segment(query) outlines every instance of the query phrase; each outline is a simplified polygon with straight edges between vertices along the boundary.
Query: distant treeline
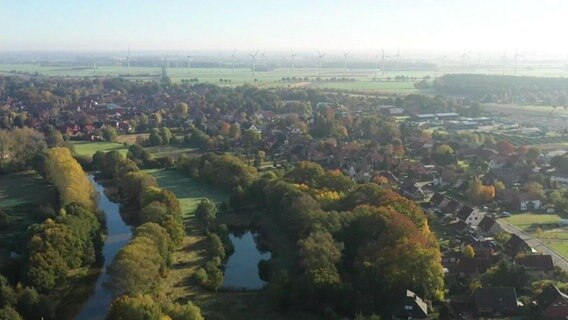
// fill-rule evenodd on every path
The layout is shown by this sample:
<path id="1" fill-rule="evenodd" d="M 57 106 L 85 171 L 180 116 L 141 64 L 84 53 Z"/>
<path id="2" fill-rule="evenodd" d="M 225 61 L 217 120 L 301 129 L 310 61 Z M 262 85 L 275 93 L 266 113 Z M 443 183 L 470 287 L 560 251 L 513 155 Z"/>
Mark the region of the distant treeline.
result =
<path id="1" fill-rule="evenodd" d="M 510 103 L 523 103 L 565 106 L 568 101 L 567 95 L 568 91 L 568 78 L 555 78 L 516 76 L 482 75 L 470 74 L 452 74 L 445 75 L 434 80 L 434 87 L 440 94 L 457 95 L 479 100 L 483 102 Z"/>

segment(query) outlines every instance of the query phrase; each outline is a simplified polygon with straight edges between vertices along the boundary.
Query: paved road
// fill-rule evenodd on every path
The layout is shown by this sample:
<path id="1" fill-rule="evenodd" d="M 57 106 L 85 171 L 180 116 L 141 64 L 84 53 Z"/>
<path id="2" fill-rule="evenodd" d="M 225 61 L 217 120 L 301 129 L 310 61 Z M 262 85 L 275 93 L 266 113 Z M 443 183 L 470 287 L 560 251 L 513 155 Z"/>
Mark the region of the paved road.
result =
<path id="1" fill-rule="evenodd" d="M 551 248 L 549 248 L 546 244 L 530 235 L 524 231 L 509 223 L 499 219 L 496 220 L 504 231 L 515 234 L 527 242 L 527 244 L 539 252 L 545 254 L 551 255 L 555 266 L 557 266 L 564 270 L 568 272 L 568 260 L 564 258 Z"/>

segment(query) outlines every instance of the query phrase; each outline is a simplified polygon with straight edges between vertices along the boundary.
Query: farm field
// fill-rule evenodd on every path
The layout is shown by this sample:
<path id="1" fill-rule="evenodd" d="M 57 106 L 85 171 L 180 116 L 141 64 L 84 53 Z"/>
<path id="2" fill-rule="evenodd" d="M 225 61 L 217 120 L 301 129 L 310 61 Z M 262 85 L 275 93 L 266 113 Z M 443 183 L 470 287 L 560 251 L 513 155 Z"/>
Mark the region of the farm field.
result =
<path id="1" fill-rule="evenodd" d="M 386 71 L 384 75 L 379 75 L 380 81 L 372 81 L 376 74 L 376 69 L 345 70 L 341 68 L 326 68 L 322 70 L 320 76 L 317 68 L 298 68 L 293 71 L 288 68 L 280 68 L 269 71 L 256 71 L 254 79 L 249 69 L 237 69 L 233 72 L 228 64 L 221 68 L 192 68 L 189 75 L 186 68 L 168 68 L 168 75 L 175 83 L 183 80 L 196 78 L 201 82 L 212 83 L 224 86 L 235 86 L 247 83 L 253 83 L 260 87 L 315 87 L 325 89 L 333 89 L 350 90 L 364 92 L 415 92 L 414 83 L 426 76 L 432 77 L 436 76 L 436 71 Z M 0 64 L 0 74 L 15 74 L 22 73 L 76 78 L 91 77 L 111 77 L 122 76 L 134 80 L 160 80 L 162 70 L 158 67 L 131 67 L 131 76 L 127 76 L 129 70 L 124 66 L 100 66 L 95 70 L 88 68 L 75 68 L 60 66 L 43 66 L 31 64 Z M 315 82 L 316 77 L 327 78 L 343 78 L 356 79 L 353 81 Z M 416 81 L 394 81 L 395 76 L 415 77 Z M 284 77 L 303 79 L 296 81 L 281 81 Z M 308 77 L 309 81 L 304 81 L 304 77 Z"/>
<path id="2" fill-rule="evenodd" d="M 80 141 L 72 141 L 71 144 L 73 145 L 75 153 L 82 156 L 91 156 L 98 151 L 106 152 L 116 150 L 123 154 L 126 154 L 128 149 L 124 144 L 113 142 L 102 142 Z"/>
<path id="3" fill-rule="evenodd" d="M 560 135 L 538 136 L 533 136 L 535 137 L 518 135 L 508 134 L 494 134 L 497 138 L 506 140 L 515 146 L 535 146 L 541 149 L 540 145 L 547 146 L 561 146 L 568 143 L 568 135 Z"/>
<path id="4" fill-rule="evenodd" d="M 484 104 L 483 106 L 486 111 L 504 115 L 508 121 L 513 122 L 511 121 L 522 123 L 531 124 L 531 126 L 538 125 L 542 125 L 548 127 L 549 129 L 560 130 L 568 128 L 568 109 L 561 107 L 526 105 L 512 105 L 490 104 Z"/>
<path id="5" fill-rule="evenodd" d="M 0 210 L 9 216 L 9 228 L 0 232 L 0 265 L 12 250 L 17 250 L 18 245 L 23 244 L 26 229 L 30 225 L 36 222 L 34 214 L 38 212 L 40 205 L 50 203 L 54 201 L 56 196 L 54 188 L 45 180 L 33 171 L 15 174 L 5 175 L 0 179 Z"/>

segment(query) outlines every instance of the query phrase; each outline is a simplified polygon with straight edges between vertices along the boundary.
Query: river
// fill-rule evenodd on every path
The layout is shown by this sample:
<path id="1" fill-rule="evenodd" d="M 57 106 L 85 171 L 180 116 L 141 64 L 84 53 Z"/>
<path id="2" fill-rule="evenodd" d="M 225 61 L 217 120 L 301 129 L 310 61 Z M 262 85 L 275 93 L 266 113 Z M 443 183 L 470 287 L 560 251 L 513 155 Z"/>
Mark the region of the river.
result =
<path id="1" fill-rule="evenodd" d="M 112 262 L 119 251 L 130 240 L 132 233 L 131 227 L 126 224 L 122 219 L 120 213 L 120 204 L 112 202 L 105 194 L 103 185 L 94 180 L 91 174 L 89 178 L 93 183 L 99 196 L 98 203 L 99 209 L 105 213 L 108 234 L 102 250 L 102 255 L 104 258 L 104 262 L 101 268 L 101 272 L 97 280 L 94 291 L 88 299 L 83 305 L 74 319 L 79 320 L 94 320 L 105 319 L 107 313 L 113 298 L 113 293 L 103 285 L 109 278 L 106 269 Z"/>

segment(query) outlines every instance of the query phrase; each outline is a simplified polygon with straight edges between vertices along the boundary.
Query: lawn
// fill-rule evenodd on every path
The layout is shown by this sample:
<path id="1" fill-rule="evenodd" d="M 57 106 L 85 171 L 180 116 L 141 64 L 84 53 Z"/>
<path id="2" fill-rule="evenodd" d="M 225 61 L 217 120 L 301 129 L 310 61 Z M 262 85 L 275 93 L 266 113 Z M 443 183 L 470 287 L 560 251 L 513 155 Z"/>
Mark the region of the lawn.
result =
<path id="1" fill-rule="evenodd" d="M 128 148 L 124 144 L 113 142 L 102 142 L 80 141 L 72 141 L 71 143 L 74 149 L 75 153 L 81 156 L 91 156 L 98 151 L 106 152 L 116 150 L 123 154 L 126 154 Z"/>
<path id="2" fill-rule="evenodd" d="M 38 212 L 39 205 L 56 202 L 56 196 L 54 188 L 33 171 L 0 176 L 0 209 L 8 215 L 10 220 L 9 228 L 0 232 L 0 265 L 10 252 L 17 249 L 24 244 L 25 231 L 29 225 L 35 223 L 37 218 L 33 214 Z"/>
<path id="3" fill-rule="evenodd" d="M 170 190 L 175 193 L 180 203 L 184 217 L 186 218 L 190 218 L 200 201 L 202 199 L 206 197 L 217 203 L 224 201 L 228 202 L 228 195 L 209 186 L 195 181 L 176 170 L 156 169 L 143 170 L 156 178 L 158 185 L 162 188 Z"/>
<path id="4" fill-rule="evenodd" d="M 556 224 L 560 223 L 561 219 L 558 215 L 552 214 L 544 214 L 526 213 L 521 214 L 515 214 L 510 217 L 503 219 L 503 220 L 512 224 L 525 231 L 530 232 L 535 230 L 537 225 L 545 225 Z"/>

